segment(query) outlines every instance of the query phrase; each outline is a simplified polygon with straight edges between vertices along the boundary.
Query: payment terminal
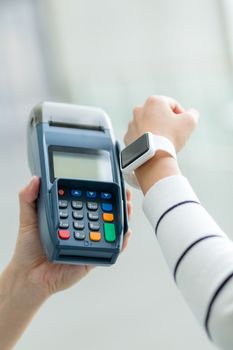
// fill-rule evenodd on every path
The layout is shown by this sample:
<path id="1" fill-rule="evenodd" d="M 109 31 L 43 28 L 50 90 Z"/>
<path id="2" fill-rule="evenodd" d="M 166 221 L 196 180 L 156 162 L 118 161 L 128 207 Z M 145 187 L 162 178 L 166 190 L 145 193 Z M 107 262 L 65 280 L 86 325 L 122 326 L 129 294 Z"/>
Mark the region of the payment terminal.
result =
<path id="1" fill-rule="evenodd" d="M 115 263 L 122 247 L 123 236 L 128 229 L 126 198 L 123 178 L 120 170 L 119 159 L 120 148 L 114 137 L 110 119 L 104 111 L 98 108 L 51 102 L 43 102 L 33 109 L 30 116 L 28 126 L 28 156 L 31 173 L 40 177 L 41 181 L 39 197 L 37 203 L 39 225 L 42 244 L 45 254 L 50 261 L 57 263 L 80 264 L 111 265 Z"/>

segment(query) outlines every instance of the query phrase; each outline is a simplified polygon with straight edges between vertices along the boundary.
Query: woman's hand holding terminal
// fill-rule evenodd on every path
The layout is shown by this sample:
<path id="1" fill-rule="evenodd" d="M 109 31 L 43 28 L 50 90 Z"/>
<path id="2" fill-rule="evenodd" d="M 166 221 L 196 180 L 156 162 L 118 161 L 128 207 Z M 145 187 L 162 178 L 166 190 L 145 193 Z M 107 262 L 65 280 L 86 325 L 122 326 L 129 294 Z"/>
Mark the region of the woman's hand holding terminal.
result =
<path id="1" fill-rule="evenodd" d="M 40 241 L 37 216 L 36 207 L 36 200 L 38 195 L 40 182 L 39 177 L 33 177 L 30 183 L 19 193 L 20 211 L 20 224 L 18 237 L 14 254 L 9 264 L 0 276 L 0 350 L 7 350 L 13 347 L 31 320 L 35 313 L 48 297 L 59 291 L 63 290 L 70 287 L 86 276 L 93 267 L 87 266 L 56 264 L 49 262 L 43 252 Z M 132 213 L 131 196 L 130 192 L 127 192 L 127 202 L 129 219 Z M 123 250 L 126 246 L 130 235 L 130 230 L 125 236 L 123 244 Z"/>

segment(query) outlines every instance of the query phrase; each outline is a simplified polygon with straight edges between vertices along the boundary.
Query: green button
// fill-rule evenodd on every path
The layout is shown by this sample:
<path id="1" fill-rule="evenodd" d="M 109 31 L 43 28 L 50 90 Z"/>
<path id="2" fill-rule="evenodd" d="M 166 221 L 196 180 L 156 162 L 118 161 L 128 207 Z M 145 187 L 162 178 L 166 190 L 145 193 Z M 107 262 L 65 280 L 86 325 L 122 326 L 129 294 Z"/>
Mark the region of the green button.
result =
<path id="1" fill-rule="evenodd" d="M 105 240 L 108 242 L 114 242 L 116 239 L 115 225 L 111 223 L 105 223 L 104 226 Z"/>

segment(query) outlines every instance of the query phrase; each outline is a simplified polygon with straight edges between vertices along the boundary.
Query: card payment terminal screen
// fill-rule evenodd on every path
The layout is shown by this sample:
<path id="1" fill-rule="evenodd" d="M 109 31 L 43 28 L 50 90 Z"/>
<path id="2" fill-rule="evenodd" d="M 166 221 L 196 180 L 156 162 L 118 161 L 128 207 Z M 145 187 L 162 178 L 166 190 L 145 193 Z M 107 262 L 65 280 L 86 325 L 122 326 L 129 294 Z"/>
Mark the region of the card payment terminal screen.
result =
<path id="1" fill-rule="evenodd" d="M 77 153 L 58 151 L 53 151 L 53 156 L 54 178 L 76 178 L 82 180 L 105 181 L 109 182 L 113 181 L 112 174 L 111 161 L 109 152 L 105 151 L 99 151 L 93 154 L 89 153 Z"/>

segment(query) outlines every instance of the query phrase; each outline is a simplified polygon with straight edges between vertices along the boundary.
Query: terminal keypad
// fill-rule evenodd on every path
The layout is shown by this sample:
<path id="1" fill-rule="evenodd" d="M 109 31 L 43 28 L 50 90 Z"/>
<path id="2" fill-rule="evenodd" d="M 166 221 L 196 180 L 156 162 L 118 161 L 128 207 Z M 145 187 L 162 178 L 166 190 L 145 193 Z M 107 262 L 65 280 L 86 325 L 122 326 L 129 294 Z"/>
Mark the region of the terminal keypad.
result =
<path id="1" fill-rule="evenodd" d="M 69 240 L 72 236 L 75 241 L 79 242 L 84 241 L 85 245 L 101 242 L 114 243 L 116 240 L 116 221 L 115 223 L 116 216 L 114 202 L 114 195 L 109 192 L 90 191 L 90 190 L 85 191 L 78 189 L 68 189 L 60 188 L 58 191 L 59 219 L 60 217 L 58 236 L 61 240 Z"/>

